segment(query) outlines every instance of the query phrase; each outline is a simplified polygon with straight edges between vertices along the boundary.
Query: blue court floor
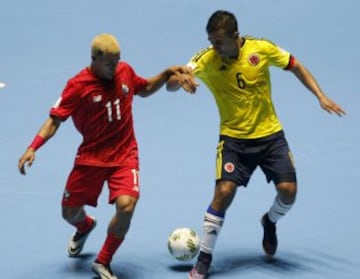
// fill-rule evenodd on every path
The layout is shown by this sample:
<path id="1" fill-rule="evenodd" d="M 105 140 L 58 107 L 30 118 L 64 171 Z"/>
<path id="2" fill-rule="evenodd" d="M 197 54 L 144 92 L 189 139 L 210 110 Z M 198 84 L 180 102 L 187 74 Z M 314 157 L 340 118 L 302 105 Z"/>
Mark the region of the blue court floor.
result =
<path id="1" fill-rule="evenodd" d="M 278 69 L 271 70 L 274 102 L 296 160 L 299 184 L 299 195 L 293 210 L 278 223 L 279 248 L 276 262 L 265 261 L 261 246 L 262 231 L 259 219 L 272 203 L 276 192 L 258 169 L 246 189 L 240 189 L 229 211 L 214 254 L 214 271 L 210 278 L 250 278 L 353 279 L 360 278 L 359 240 L 360 232 L 359 203 L 360 188 L 359 183 L 360 131 L 359 64 L 360 4 L 357 0 L 333 1 L 300 0 L 296 2 L 259 0 L 200 1 L 182 0 L 69 1 L 41 0 L 33 2 L 3 0 L 0 11 L 0 81 L 7 85 L 0 89 L 1 105 L 0 213 L 0 277 L 6 279 L 65 279 L 95 278 L 90 267 L 105 238 L 107 224 L 115 209 L 106 203 L 107 189 L 103 191 L 98 207 L 87 210 L 98 219 L 98 226 L 88 240 L 82 257 L 74 259 L 67 257 L 67 242 L 74 230 L 61 219 L 60 200 L 65 182 L 72 165 L 76 149 L 81 140 L 70 120 L 64 123 L 55 137 L 37 152 L 37 159 L 25 177 L 18 174 L 17 161 L 47 117 L 50 108 L 58 98 L 67 80 L 90 62 L 89 44 L 96 33 L 111 32 L 120 40 L 123 59 L 132 65 L 138 74 L 148 78 L 170 65 L 185 64 L 193 54 L 208 44 L 205 28 L 208 17 L 217 9 L 231 10 L 238 17 L 240 32 L 270 39 L 291 52 L 314 74 L 324 91 L 348 112 L 343 118 L 323 112 L 315 97 L 302 86 L 293 75 Z M 146 99 L 134 98 L 135 125 L 141 154 L 141 197 L 127 238 L 114 257 L 112 268 L 121 279 L 169 279 L 186 278 L 193 262 L 183 263 L 173 260 L 167 250 L 167 237 L 173 229 L 184 226 L 194 228 L 201 236 L 203 216 L 213 194 L 215 155 L 218 133 L 218 116 L 214 100 L 203 84 L 193 97 L 182 92 L 170 93 L 162 89 L 156 95 Z"/>

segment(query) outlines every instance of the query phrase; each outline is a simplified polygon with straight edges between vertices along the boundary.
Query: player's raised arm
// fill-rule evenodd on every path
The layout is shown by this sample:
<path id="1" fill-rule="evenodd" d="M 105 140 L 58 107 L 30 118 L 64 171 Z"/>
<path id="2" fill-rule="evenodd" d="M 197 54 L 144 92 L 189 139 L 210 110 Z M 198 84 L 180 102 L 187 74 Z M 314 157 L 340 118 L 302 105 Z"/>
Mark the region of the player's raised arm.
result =
<path id="1" fill-rule="evenodd" d="M 60 125 L 61 121 L 59 118 L 55 117 L 49 117 L 45 122 L 40 129 L 38 133 L 34 138 L 32 142 L 26 150 L 24 154 L 20 157 L 18 164 L 18 168 L 21 174 L 25 175 L 26 174 L 25 167 L 25 163 L 29 167 L 32 165 L 35 160 L 35 154 L 36 150 L 42 146 L 47 140 L 55 134 L 57 130 Z"/>
<path id="2" fill-rule="evenodd" d="M 295 58 L 294 64 L 289 70 L 294 73 L 297 78 L 303 83 L 305 87 L 309 89 L 318 99 L 321 107 L 325 110 L 330 113 L 335 113 L 339 116 L 343 116 L 346 112 L 341 107 L 328 97 L 325 94 L 321 89 L 319 85 L 314 77 L 309 70 L 305 67 Z"/>

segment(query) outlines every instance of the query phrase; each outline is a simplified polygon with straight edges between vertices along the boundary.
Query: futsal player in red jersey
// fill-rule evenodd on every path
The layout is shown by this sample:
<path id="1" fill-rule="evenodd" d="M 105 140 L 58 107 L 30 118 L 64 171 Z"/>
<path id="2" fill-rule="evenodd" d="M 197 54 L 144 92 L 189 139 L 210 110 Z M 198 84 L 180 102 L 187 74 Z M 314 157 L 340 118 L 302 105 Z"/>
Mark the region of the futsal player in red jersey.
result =
<path id="1" fill-rule="evenodd" d="M 109 189 L 109 203 L 114 204 L 117 211 L 109 223 L 106 239 L 91 269 L 101 278 L 113 279 L 117 278 L 110 268 L 110 264 L 113 256 L 121 244 L 129 228 L 133 213 L 139 197 L 139 164 L 137 143 L 134 132 L 132 109 L 132 102 L 135 94 L 145 98 L 157 91 L 168 79 L 172 74 L 187 73 L 187 68 L 178 66 L 169 67 L 157 75 L 146 79 L 138 76 L 130 65 L 120 60 L 120 47 L 115 37 L 110 34 L 100 34 L 94 38 L 91 47 L 91 65 L 70 79 L 56 104 L 51 108 L 49 117 L 40 129 L 33 141 L 19 160 L 18 166 L 20 173 L 25 175 L 25 165 L 31 166 L 35 159 L 35 151 L 55 134 L 62 122 L 71 117 L 77 130 L 83 135 L 83 140 L 77 152 L 73 168 L 69 175 L 65 188 L 62 200 L 62 217 L 77 229 L 68 244 L 68 253 L 70 257 L 79 256 L 90 233 L 96 227 L 96 219 L 86 214 L 84 205 L 95 206 L 106 181 Z M 194 92 L 196 85 L 195 81 L 192 77 L 182 82 L 183 88 L 189 92 Z"/>

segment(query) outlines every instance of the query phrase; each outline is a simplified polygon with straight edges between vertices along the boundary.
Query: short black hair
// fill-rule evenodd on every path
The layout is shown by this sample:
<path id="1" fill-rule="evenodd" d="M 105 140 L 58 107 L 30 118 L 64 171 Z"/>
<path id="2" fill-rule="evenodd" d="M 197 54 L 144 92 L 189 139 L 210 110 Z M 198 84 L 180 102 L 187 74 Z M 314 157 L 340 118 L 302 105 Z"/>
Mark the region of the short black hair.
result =
<path id="1" fill-rule="evenodd" d="M 230 12 L 222 10 L 218 10 L 212 14 L 208 21 L 206 28 L 207 33 L 209 34 L 219 30 L 222 29 L 224 30 L 226 34 L 231 35 L 238 31 L 237 20 L 234 14 Z"/>

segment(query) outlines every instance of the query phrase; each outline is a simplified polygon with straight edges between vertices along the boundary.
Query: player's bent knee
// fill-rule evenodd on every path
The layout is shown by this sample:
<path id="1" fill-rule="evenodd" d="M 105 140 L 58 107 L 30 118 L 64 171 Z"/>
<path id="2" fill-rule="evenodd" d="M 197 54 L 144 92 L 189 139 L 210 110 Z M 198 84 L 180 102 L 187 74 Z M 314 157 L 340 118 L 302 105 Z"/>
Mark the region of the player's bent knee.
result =
<path id="1" fill-rule="evenodd" d="M 286 204 L 292 204 L 295 202 L 297 191 L 297 184 L 293 182 L 282 182 L 284 183 L 280 183 L 276 186 L 281 200 L 283 202 Z"/>
<path id="2" fill-rule="evenodd" d="M 68 222 L 72 224 L 79 222 L 85 215 L 82 207 L 72 207 L 62 206 L 62 217 Z"/>
<path id="3" fill-rule="evenodd" d="M 220 199 L 222 198 L 226 199 L 226 198 L 234 196 L 237 188 L 235 183 L 234 182 L 226 181 L 222 181 L 217 183 L 216 188 L 215 194 L 216 198 Z"/>
<path id="4" fill-rule="evenodd" d="M 128 197 L 119 197 L 116 201 L 116 209 L 118 213 L 123 214 L 131 215 L 134 211 L 137 203 L 137 199 L 136 198 L 127 196 Z"/>

